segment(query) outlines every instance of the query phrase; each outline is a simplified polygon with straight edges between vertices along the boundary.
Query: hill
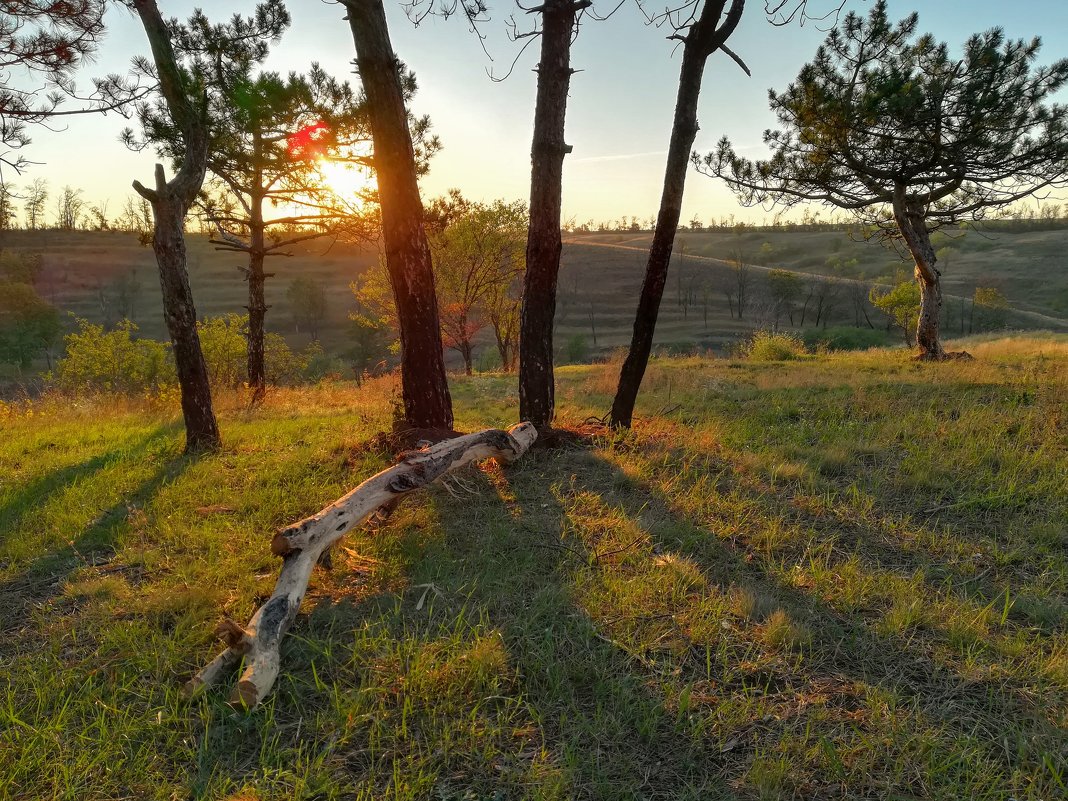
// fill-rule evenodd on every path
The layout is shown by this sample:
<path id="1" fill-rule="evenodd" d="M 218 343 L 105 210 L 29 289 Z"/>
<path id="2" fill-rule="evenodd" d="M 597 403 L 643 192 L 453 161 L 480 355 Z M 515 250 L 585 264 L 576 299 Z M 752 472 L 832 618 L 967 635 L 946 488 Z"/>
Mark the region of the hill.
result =
<path id="1" fill-rule="evenodd" d="M 590 449 L 532 452 L 507 470 L 485 466 L 403 504 L 386 522 L 348 535 L 330 571 L 317 571 L 304 609 L 282 650 L 283 672 L 274 696 L 250 716 L 234 714 L 220 692 L 184 702 L 177 688 L 214 650 L 209 632 L 223 613 L 242 621 L 272 587 L 278 564 L 267 548 L 274 529 L 320 508 L 390 460 L 366 442 L 389 422 L 390 379 L 275 391 L 253 412 L 238 394 L 220 398 L 224 451 L 196 459 L 183 458 L 173 399 L 61 398 L 0 408 L 0 799 L 334 799 L 624 799 L 892 798 L 1047 799 L 1063 796 L 1068 769 L 1068 455 L 1064 399 L 1068 394 L 1068 338 L 963 341 L 977 361 L 937 365 L 913 363 L 902 350 L 838 354 L 779 364 L 692 358 L 653 360 L 633 434 L 598 439 Z M 514 378 L 490 375 L 452 379 L 460 429 L 511 423 L 516 407 Z M 558 397 L 566 423 L 604 412 L 614 385 L 616 364 L 561 368 Z"/>
<path id="2" fill-rule="evenodd" d="M 755 328 L 772 324 L 766 310 L 759 310 L 769 268 L 786 268 L 807 278 L 831 269 L 827 262 L 857 260 L 859 301 L 866 306 L 871 324 L 883 329 L 885 319 L 865 302 L 870 281 L 889 280 L 904 264 L 878 243 L 852 241 L 845 232 L 749 232 L 742 235 L 688 231 L 680 234 L 657 330 L 657 344 L 668 350 L 690 351 L 696 347 L 723 351 Z M 44 264 L 37 291 L 67 313 L 99 323 L 120 318 L 126 306 L 142 336 L 166 340 L 154 255 L 129 232 L 6 231 L 4 248 L 42 253 Z M 948 257 L 945 271 L 947 294 L 945 325 L 950 333 L 964 333 L 974 316 L 962 297 L 971 297 L 976 285 L 1000 287 L 1014 308 L 1000 324 L 1013 328 L 1068 331 L 1068 229 L 1022 233 L 991 232 L 988 239 L 973 233 L 953 242 L 958 251 Z M 570 234 L 565 239 L 559 283 L 556 338 L 561 360 L 582 361 L 628 343 L 650 236 L 649 232 Z M 341 353 L 349 343 L 348 316 L 354 302 L 348 285 L 379 258 L 377 248 L 313 242 L 293 247 L 293 257 L 272 260 L 269 266 L 276 275 L 267 281 L 268 330 L 284 334 L 292 346 L 304 346 L 310 338 L 298 330 L 286 292 L 295 277 L 314 277 L 326 290 L 328 308 L 321 322 L 321 341 L 327 353 Z M 239 255 L 215 251 L 204 235 L 189 236 L 190 278 L 199 316 L 212 316 L 244 311 L 246 292 Z M 738 320 L 724 292 L 733 282 L 727 261 L 740 256 L 752 266 L 750 310 Z M 847 287 L 837 290 L 823 325 L 867 325 Z M 476 359 L 480 369 L 494 369 L 497 354 L 487 336 Z M 885 342 L 897 341 L 898 335 L 887 333 Z M 811 314 L 803 328 L 814 329 Z"/>

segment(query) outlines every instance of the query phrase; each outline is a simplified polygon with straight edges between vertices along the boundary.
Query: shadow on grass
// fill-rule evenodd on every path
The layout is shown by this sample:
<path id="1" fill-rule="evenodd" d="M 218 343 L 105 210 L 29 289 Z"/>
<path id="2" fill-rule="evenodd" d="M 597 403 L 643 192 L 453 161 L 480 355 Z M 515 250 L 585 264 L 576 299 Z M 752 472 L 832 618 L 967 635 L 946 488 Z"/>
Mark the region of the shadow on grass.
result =
<path id="1" fill-rule="evenodd" d="M 116 462 L 138 458 L 173 434 L 176 429 L 172 426 L 159 426 L 145 436 L 130 438 L 105 452 L 91 457 L 80 463 L 59 468 L 35 478 L 10 495 L 0 506 L 0 545 L 9 537 L 15 535 L 17 526 L 23 518 L 46 503 L 51 496 L 76 484 L 90 479 L 98 472 Z"/>
<path id="2" fill-rule="evenodd" d="M 508 472 L 466 472 L 452 494 L 434 490 L 428 503 L 373 536 L 392 574 L 351 602 L 321 597 L 310 620 L 300 621 L 283 649 L 284 676 L 277 698 L 241 729 L 213 724 L 203 738 L 194 794 L 204 794 L 221 769 L 234 787 L 263 771 L 261 742 L 321 753 L 320 769 L 348 787 L 401 797 L 518 797 L 693 799 L 772 797 L 942 796 L 956 792 L 989 798 L 1025 783 L 1038 793 L 1056 790 L 1064 736 L 1035 704 L 1033 689 L 1012 676 L 972 681 L 936 659 L 921 641 L 876 634 L 862 612 L 847 614 L 771 571 L 739 541 L 723 540 L 650 484 L 633 479 L 605 458 L 586 453 L 530 454 Z M 811 630 L 811 638 L 796 651 L 731 663 L 763 629 L 764 620 L 732 621 L 702 639 L 689 634 L 670 613 L 684 647 L 673 653 L 643 652 L 611 632 L 612 622 L 587 611 L 579 594 L 579 582 L 614 569 L 575 534 L 570 503 L 586 492 L 627 516 L 646 536 L 650 559 L 665 552 L 690 558 L 708 582 L 706 591 L 726 598 L 739 586 L 767 599 Z M 500 634 L 514 683 L 466 707 L 447 698 L 461 682 L 448 673 L 470 656 L 436 667 L 442 697 L 407 695 L 418 661 L 408 646 L 434 650 L 472 619 Z M 560 792 L 532 786 L 531 772 L 511 774 L 501 767 L 511 759 L 531 759 L 526 750 L 499 743 L 483 752 L 442 732 L 468 721 L 483 731 L 499 722 L 480 705 L 488 699 L 516 708 L 540 734 Z M 372 692 L 387 699 L 373 713 L 363 709 L 337 732 L 341 696 L 363 699 Z M 770 520 L 787 512 L 783 500 L 770 496 L 763 514 Z M 690 714 L 678 706 L 681 692 L 694 699 Z M 383 632 L 385 639 L 369 647 L 367 629 Z M 738 489 L 729 475 L 717 492 Z"/>
<path id="3" fill-rule="evenodd" d="M 197 457 L 173 456 L 163 459 L 150 476 L 128 492 L 124 492 L 121 500 L 100 512 L 93 520 L 61 545 L 46 549 L 0 582 L 0 650 L 0 654 L 32 648 L 36 638 L 28 629 L 34 607 L 42 606 L 61 592 L 68 576 L 78 568 L 106 565 L 112 559 L 119 537 L 130 524 L 131 516 L 150 502 L 163 486 L 177 478 Z M 173 426 L 163 426 L 131 444 L 86 461 L 80 465 L 58 471 L 61 475 L 51 474 L 32 485 L 32 489 L 50 494 L 60 492 L 77 482 L 93 480 L 95 474 L 117 460 L 127 461 L 143 457 L 156 446 L 171 438 L 174 432 Z M 20 504 L 25 507 L 20 517 L 7 520 L 0 532 L 7 536 L 17 535 L 19 529 L 31 524 L 32 512 L 48 501 L 48 495 L 33 495 L 29 489 L 20 495 Z"/>

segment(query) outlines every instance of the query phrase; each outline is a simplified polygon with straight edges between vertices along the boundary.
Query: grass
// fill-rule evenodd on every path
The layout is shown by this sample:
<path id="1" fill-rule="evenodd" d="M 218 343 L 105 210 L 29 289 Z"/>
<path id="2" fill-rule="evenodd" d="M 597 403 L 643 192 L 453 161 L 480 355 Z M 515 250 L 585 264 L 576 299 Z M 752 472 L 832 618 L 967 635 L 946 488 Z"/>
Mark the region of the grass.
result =
<path id="1" fill-rule="evenodd" d="M 698 359 L 656 359 L 647 374 L 638 428 L 583 451 L 534 452 L 506 470 L 486 465 L 405 504 L 379 528 L 349 534 L 331 572 L 317 571 L 304 611 L 283 647 L 284 669 L 275 693 L 252 715 L 233 714 L 220 691 L 186 703 L 176 689 L 215 650 L 209 632 L 223 612 L 243 620 L 269 591 L 278 568 L 267 547 L 273 529 L 319 508 L 387 462 L 358 445 L 389 422 L 389 380 L 278 391 L 251 415 L 238 395 L 220 400 L 226 448 L 217 455 L 185 459 L 170 399 L 44 399 L 0 411 L 0 799 L 486 799 L 1059 798 L 1068 792 L 1068 460 L 1064 400 L 1068 393 L 1068 343 L 1063 336 L 967 341 L 976 361 L 926 366 L 897 351 L 838 353 L 785 363 Z M 461 429 L 509 423 L 517 406 L 513 379 L 489 375 L 452 381 Z M 615 364 L 559 369 L 558 399 L 565 419 L 577 421 L 608 407 Z"/>

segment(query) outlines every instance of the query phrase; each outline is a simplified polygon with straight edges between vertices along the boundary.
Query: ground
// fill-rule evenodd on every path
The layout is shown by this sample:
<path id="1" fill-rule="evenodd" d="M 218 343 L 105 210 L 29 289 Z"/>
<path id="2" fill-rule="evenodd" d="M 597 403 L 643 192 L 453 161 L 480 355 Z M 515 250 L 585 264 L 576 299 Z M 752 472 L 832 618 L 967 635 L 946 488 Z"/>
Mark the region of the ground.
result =
<path id="1" fill-rule="evenodd" d="M 875 351 L 777 363 L 701 359 L 655 360 L 649 371 L 634 433 L 600 439 L 591 449 L 531 453 L 509 468 L 482 466 L 405 503 L 379 527 L 349 534 L 330 571 L 316 572 L 305 608 L 283 646 L 283 673 L 273 696 L 250 715 L 227 708 L 225 689 L 183 701 L 180 684 L 216 651 L 210 631 L 224 613 L 242 621 L 270 591 L 279 566 L 268 550 L 273 530 L 320 508 L 389 462 L 387 456 L 360 446 L 389 419 L 389 380 L 277 391 L 255 412 L 237 395 L 221 399 L 222 453 L 183 458 L 173 396 L 134 400 L 53 398 L 2 407 L 0 449 L 0 799 L 482 799 L 1063 798 L 1068 786 L 1068 337 L 964 341 L 975 362 L 915 364 L 904 351 Z M 514 378 L 452 377 L 459 429 L 472 430 L 515 420 Z M 606 411 L 617 364 L 561 369 L 558 394 L 565 423 Z"/>

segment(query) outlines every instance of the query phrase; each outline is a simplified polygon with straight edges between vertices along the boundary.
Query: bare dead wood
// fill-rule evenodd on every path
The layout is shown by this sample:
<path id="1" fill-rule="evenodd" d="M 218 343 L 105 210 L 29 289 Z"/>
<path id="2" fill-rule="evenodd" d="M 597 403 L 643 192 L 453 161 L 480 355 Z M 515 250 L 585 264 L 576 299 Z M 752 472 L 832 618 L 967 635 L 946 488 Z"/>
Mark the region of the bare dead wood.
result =
<path id="1" fill-rule="evenodd" d="M 396 503 L 401 496 L 430 485 L 451 471 L 473 462 L 488 459 L 510 462 L 521 456 L 537 438 L 537 429 L 529 423 L 521 423 L 506 431 L 492 429 L 444 441 L 420 451 L 409 452 L 395 465 L 373 476 L 321 511 L 278 532 L 272 540 L 271 551 L 285 560 L 272 596 L 253 615 L 246 627 L 231 620 L 224 620 L 215 631 L 228 646 L 186 684 L 186 693 L 193 694 L 218 681 L 244 657 L 245 668 L 230 698 L 231 705 L 249 708 L 256 706 L 270 691 L 280 670 L 280 643 L 299 611 L 313 570 L 322 554 L 350 530 L 364 523 L 375 513 Z"/>

